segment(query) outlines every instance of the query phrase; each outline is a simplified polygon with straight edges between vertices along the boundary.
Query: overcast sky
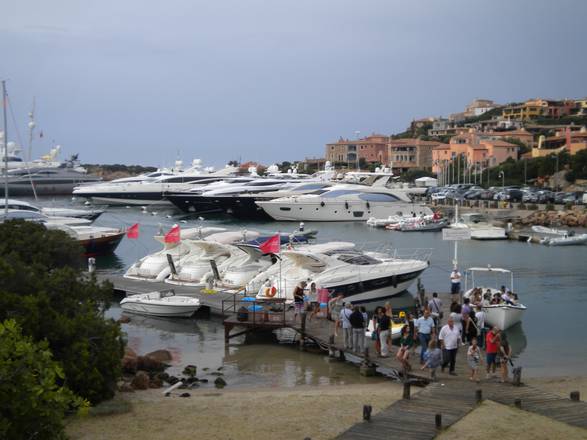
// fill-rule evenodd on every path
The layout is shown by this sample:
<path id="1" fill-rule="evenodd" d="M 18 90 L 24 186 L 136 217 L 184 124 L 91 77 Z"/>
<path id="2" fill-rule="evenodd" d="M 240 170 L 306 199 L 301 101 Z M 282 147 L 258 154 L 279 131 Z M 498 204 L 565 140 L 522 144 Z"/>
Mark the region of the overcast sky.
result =
<path id="1" fill-rule="evenodd" d="M 218 167 L 230 159 L 256 160 L 264 163 L 323 156 L 325 142 L 360 134 L 401 132 L 413 118 L 458 112 L 473 98 L 481 97 L 503 102 L 539 97 L 561 98 L 586 96 L 587 62 L 585 51 L 587 1 L 550 0 L 427 0 L 168 0 L 164 1 L 114 0 L 87 1 L 71 0 L 0 0 L 0 77 L 6 79 L 21 135 L 25 135 L 28 109 L 36 96 L 38 125 L 46 136 L 33 147 L 36 157 L 50 148 L 51 139 L 61 145 L 65 154 L 79 152 L 83 162 L 170 165 L 178 156 L 187 162 L 196 157 Z"/>

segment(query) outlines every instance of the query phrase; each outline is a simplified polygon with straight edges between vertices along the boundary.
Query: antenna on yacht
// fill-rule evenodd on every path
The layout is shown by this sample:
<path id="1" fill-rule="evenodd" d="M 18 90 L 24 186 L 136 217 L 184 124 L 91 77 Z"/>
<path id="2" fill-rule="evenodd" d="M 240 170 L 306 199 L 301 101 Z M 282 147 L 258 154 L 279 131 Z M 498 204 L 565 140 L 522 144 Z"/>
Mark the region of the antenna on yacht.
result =
<path id="1" fill-rule="evenodd" d="M 8 216 L 8 152 L 7 147 L 8 143 L 7 122 L 7 104 L 6 81 L 2 79 L 2 85 L 3 119 L 3 136 L 4 158 L 4 178 L 5 200 L 5 215 Z"/>

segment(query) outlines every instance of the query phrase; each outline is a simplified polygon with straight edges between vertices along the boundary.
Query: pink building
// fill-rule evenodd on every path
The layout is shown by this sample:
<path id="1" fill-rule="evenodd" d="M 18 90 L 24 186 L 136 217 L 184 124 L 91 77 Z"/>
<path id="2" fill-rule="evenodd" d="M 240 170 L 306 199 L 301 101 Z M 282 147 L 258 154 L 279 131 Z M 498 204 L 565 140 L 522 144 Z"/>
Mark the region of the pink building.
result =
<path id="1" fill-rule="evenodd" d="M 473 131 L 452 137 L 448 145 L 444 145 L 437 147 L 432 150 L 433 172 L 437 173 L 441 171 L 442 165 L 453 160 L 460 156 L 463 163 L 472 164 L 478 164 L 484 167 L 491 167 L 496 166 L 504 162 L 510 158 L 517 160 L 518 156 L 518 146 L 501 140 L 489 139 L 480 139 L 477 133 Z"/>

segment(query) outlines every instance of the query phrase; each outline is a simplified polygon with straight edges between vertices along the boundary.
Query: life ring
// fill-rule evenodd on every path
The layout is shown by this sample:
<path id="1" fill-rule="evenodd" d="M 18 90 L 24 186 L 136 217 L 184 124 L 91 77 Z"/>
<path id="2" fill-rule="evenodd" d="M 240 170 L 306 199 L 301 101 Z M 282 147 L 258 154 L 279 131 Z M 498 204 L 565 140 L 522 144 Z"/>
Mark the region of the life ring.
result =
<path id="1" fill-rule="evenodd" d="M 267 287 L 265 290 L 265 296 L 271 298 L 275 296 L 277 292 L 277 290 L 275 286 L 270 287 L 272 288 Z"/>

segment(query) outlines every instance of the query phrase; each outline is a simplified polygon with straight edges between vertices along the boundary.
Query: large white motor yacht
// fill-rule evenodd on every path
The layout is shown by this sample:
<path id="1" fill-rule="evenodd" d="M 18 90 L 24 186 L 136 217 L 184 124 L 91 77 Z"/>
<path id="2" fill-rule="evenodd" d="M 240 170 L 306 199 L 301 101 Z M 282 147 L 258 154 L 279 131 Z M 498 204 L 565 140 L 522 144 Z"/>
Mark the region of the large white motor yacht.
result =
<path id="1" fill-rule="evenodd" d="M 200 161 L 195 160 L 192 167 L 182 172 L 167 173 L 159 172 L 133 178 L 128 178 L 92 185 L 77 186 L 73 191 L 74 196 L 85 197 L 98 204 L 119 205 L 170 205 L 169 201 L 164 197 L 164 193 L 200 187 L 210 183 L 222 180 L 233 175 L 239 170 L 231 165 L 214 172 L 211 168 L 202 169 Z"/>
<path id="2" fill-rule="evenodd" d="M 365 303 L 375 301 L 380 301 L 405 291 L 429 265 L 424 259 L 414 258 L 394 258 L 390 256 L 377 258 L 368 253 L 346 248 L 348 249 L 328 251 L 324 253 L 316 253 L 305 251 L 286 251 L 281 254 L 291 262 L 286 269 L 273 275 L 269 280 L 276 289 L 276 295 L 289 301 L 293 301 L 293 292 L 298 282 L 305 281 L 309 284 L 315 282 L 317 287 L 329 289 L 331 295 L 343 294 L 347 300 L 356 303 Z M 257 298 L 265 298 L 265 291 L 261 289 L 258 294 Z"/>
<path id="3" fill-rule="evenodd" d="M 338 184 L 326 189 L 318 194 L 306 194 L 256 202 L 269 216 L 276 220 L 283 221 L 364 221 L 371 217 L 382 218 L 397 215 L 429 215 L 433 213 L 429 208 L 422 204 L 413 203 L 405 190 L 401 188 L 391 189 L 385 186 L 390 182 L 392 175 L 381 173 L 364 173 L 369 175 L 361 184 L 347 183 Z"/>

